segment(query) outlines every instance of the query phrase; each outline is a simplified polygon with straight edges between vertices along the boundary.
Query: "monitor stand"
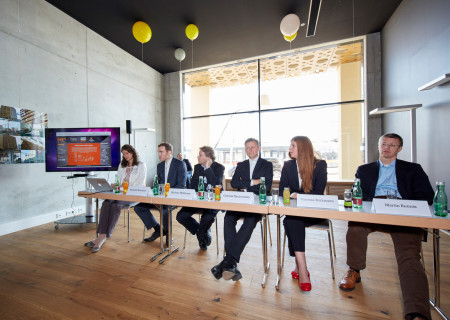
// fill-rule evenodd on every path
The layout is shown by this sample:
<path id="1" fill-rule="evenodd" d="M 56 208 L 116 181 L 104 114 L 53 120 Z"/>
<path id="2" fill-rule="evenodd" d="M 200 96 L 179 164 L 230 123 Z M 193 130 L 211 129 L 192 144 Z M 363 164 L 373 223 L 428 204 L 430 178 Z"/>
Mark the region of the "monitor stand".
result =
<path id="1" fill-rule="evenodd" d="M 59 228 L 59 224 L 77 224 L 96 223 L 96 216 L 94 213 L 93 202 L 93 198 L 85 198 L 85 213 L 71 217 L 62 219 L 55 221 L 55 229 L 58 230 Z M 89 177 L 94 176 L 94 172 L 90 171 L 92 172 L 87 172 L 83 174 L 75 174 L 69 178 L 78 178 L 85 177 L 85 190 L 93 190 L 87 179 Z"/>

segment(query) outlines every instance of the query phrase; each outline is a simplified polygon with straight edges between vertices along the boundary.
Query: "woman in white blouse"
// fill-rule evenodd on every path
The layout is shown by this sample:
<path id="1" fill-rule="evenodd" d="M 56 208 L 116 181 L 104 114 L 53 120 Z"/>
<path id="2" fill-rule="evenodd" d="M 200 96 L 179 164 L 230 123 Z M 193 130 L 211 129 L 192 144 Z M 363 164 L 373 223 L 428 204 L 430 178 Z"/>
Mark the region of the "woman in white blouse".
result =
<path id="1" fill-rule="evenodd" d="M 97 230 L 98 237 L 95 239 L 85 243 L 85 246 L 92 248 L 92 252 L 94 253 L 99 251 L 106 240 L 106 238 L 110 238 L 120 215 L 121 209 L 127 206 L 132 202 L 111 200 L 105 200 L 102 205 Z M 145 186 L 147 169 L 145 164 L 139 161 L 138 154 L 133 146 L 126 144 L 122 146 L 121 150 L 123 158 L 119 167 L 118 172 L 119 183 L 122 187 L 124 181 L 128 182 L 129 186 Z"/>

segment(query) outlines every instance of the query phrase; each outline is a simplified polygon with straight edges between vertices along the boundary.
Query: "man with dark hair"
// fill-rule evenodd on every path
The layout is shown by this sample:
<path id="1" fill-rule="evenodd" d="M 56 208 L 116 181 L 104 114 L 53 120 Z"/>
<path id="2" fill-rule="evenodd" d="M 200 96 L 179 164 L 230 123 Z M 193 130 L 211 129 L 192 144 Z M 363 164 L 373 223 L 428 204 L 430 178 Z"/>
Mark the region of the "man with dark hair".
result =
<path id="1" fill-rule="evenodd" d="M 407 319 L 431 319 L 429 300 L 429 293 L 427 277 L 420 261 L 421 241 L 423 237 L 423 230 L 419 228 L 353 222 L 349 222 L 346 238 L 347 242 L 347 264 L 349 268 L 339 284 L 339 288 L 345 291 L 350 291 L 355 288 L 355 284 L 361 282 L 360 270 L 366 269 L 367 236 L 372 232 L 381 231 L 390 233 L 394 245 L 403 299 L 404 311 Z M 402 150 L 403 140 L 398 134 L 386 134 L 379 138 L 378 148 L 380 156 L 376 162 L 363 165 L 358 168 L 355 176 L 360 179 L 364 201 L 370 201 L 374 198 L 386 198 L 388 194 L 396 193 L 398 198 L 412 200 L 426 200 L 431 206 L 433 199 L 433 189 L 426 174 L 419 164 L 403 161 L 397 158 L 397 154 Z"/>
<path id="2" fill-rule="evenodd" d="M 236 281 L 242 278 L 241 272 L 237 269 L 237 264 L 244 249 L 249 240 L 256 225 L 261 219 L 261 215 L 254 213 L 248 213 L 232 211 L 228 211 L 225 216 L 224 225 L 225 250 L 226 254 L 222 262 L 212 268 L 211 271 L 215 278 L 219 280 L 222 276 L 226 280 L 231 280 Z M 272 163 L 259 157 L 260 146 L 259 141 L 253 138 L 250 138 L 245 141 L 245 150 L 249 159 L 239 163 L 238 164 L 232 179 L 231 184 L 232 188 L 242 191 L 252 192 L 258 195 L 261 180 L 261 176 L 265 178 L 267 193 L 270 193 L 273 176 L 273 167 Z M 243 223 L 238 232 L 236 228 L 237 221 L 242 218 L 244 219 Z"/>
<path id="3" fill-rule="evenodd" d="M 186 165 L 187 172 L 186 187 L 188 189 L 190 189 L 190 181 L 192 176 L 192 172 L 193 170 L 192 166 L 190 162 L 186 157 L 185 159 L 181 153 L 180 152 L 177 156 L 178 159 L 184 161 Z"/>
<path id="4" fill-rule="evenodd" d="M 157 166 L 158 184 L 164 184 L 169 183 L 171 188 L 185 188 L 186 176 L 186 166 L 184 162 L 177 159 L 172 156 L 172 151 L 173 149 L 171 144 L 166 142 L 158 144 L 158 155 L 160 162 Z M 155 208 L 155 205 L 146 203 L 139 203 L 134 209 L 136 213 L 141 219 L 148 230 L 154 227 L 154 233 L 143 241 L 150 242 L 159 238 L 160 234 L 160 225 L 153 216 L 150 210 L 151 208 Z M 163 235 L 166 235 L 168 231 L 168 206 L 162 206 L 163 218 Z"/>
<path id="5" fill-rule="evenodd" d="M 176 219 L 181 224 L 190 232 L 194 235 L 196 235 L 199 243 L 200 249 L 207 250 L 207 246 L 211 244 L 210 228 L 219 210 L 204 209 L 189 207 L 184 207 L 178 212 Z M 214 149 L 208 146 L 204 146 L 200 148 L 198 157 L 198 164 L 194 166 L 194 173 L 191 182 L 191 188 L 198 191 L 199 176 L 203 176 L 205 183 L 205 188 L 209 183 L 213 188 L 217 185 L 222 185 L 222 181 L 225 167 L 219 163 L 215 162 L 215 156 Z M 202 213 L 200 223 L 191 216 L 196 213 Z"/>

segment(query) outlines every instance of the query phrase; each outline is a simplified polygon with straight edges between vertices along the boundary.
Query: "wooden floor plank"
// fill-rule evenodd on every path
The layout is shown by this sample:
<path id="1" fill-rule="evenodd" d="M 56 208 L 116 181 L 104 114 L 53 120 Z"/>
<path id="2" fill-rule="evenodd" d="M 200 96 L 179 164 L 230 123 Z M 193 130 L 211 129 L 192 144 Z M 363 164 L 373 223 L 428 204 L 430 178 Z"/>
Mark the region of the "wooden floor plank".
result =
<path id="1" fill-rule="evenodd" d="M 346 270 L 346 248 L 345 235 L 348 225 L 342 221 L 335 221 L 334 226 L 337 257 L 335 263 L 336 280 L 331 278 L 328 242 L 326 232 L 315 230 L 307 230 L 307 259 L 312 281 L 312 292 L 300 292 L 297 282 L 289 277 L 295 263 L 287 252 L 279 291 L 275 291 L 276 271 L 276 219 L 271 216 L 273 246 L 269 248 L 269 259 L 271 266 L 266 288 L 261 288 L 262 272 L 261 232 L 258 225 L 244 252 L 239 266 L 244 278 L 237 282 L 213 279 L 210 268 L 221 261 L 223 252 L 223 215 L 219 216 L 219 242 L 220 254 L 216 254 L 215 231 L 213 227 L 213 243 L 206 252 L 199 250 L 196 236 L 188 235 L 186 249 L 181 248 L 185 230 L 174 220 L 174 239 L 181 249 L 162 265 L 150 262 L 149 258 L 159 251 L 159 243 L 142 243 L 143 226 L 138 217 L 132 214 L 130 233 L 131 242 L 127 241 L 127 230 L 120 219 L 112 238 L 107 241 L 101 251 L 93 255 L 84 243 L 94 237 L 95 225 L 61 225 L 58 231 L 50 224 L 0 237 L 0 319 L 192 319 L 326 319 L 402 319 L 402 304 L 395 257 L 390 236 L 380 233 L 370 234 L 367 269 L 361 272 L 363 282 L 352 292 L 344 292 L 338 289 L 339 279 Z M 441 304 L 444 311 L 450 311 L 450 237 L 443 235 L 441 239 Z M 433 268 L 432 243 L 430 238 L 423 246 L 427 273 L 432 294 L 432 272 Z M 438 319 L 437 313 L 432 311 L 433 318 Z"/>

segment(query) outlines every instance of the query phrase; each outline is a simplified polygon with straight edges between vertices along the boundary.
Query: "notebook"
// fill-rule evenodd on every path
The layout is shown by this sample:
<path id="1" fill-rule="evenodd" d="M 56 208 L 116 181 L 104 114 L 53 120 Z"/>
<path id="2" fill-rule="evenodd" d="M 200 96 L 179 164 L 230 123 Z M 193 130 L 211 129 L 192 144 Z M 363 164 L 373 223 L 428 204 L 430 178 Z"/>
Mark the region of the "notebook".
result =
<path id="1" fill-rule="evenodd" d="M 113 189 L 109 183 L 103 178 L 87 178 L 88 181 L 95 190 L 99 192 L 112 192 L 113 190 Z"/>

